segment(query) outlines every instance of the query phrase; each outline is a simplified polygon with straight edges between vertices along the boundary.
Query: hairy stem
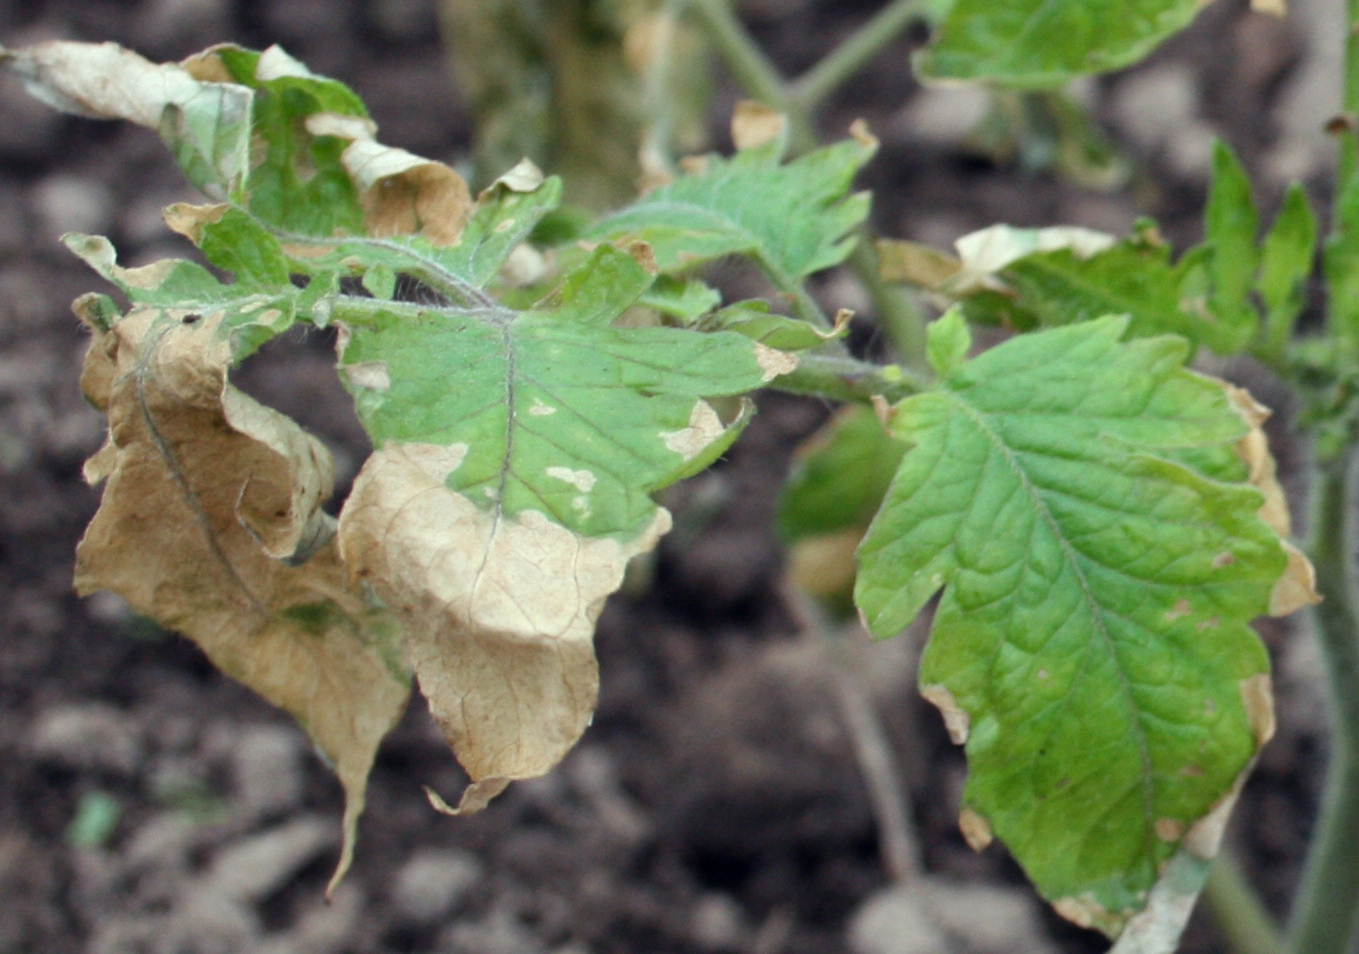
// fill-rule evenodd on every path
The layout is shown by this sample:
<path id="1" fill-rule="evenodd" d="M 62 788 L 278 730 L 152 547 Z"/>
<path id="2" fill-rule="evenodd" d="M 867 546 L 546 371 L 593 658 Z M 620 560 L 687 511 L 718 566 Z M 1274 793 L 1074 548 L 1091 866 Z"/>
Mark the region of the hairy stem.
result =
<path id="1" fill-rule="evenodd" d="M 793 97 L 803 110 L 814 109 L 839 87 L 858 73 L 883 49 L 898 36 L 919 12 L 920 0 L 894 0 L 840 44 L 793 84 Z"/>
<path id="2" fill-rule="evenodd" d="M 1355 863 L 1355 843 L 1359 836 L 1359 690 L 1359 617 L 1352 596 L 1354 584 L 1353 547 L 1348 502 L 1353 483 L 1355 452 L 1348 448 L 1333 459 L 1319 461 L 1312 493 L 1310 557 L 1316 568 L 1323 601 L 1312 610 L 1312 618 L 1325 663 L 1331 728 L 1331 754 L 1319 817 L 1292 910 L 1287 949 L 1294 954 L 1344 954 L 1349 949 L 1359 906 L 1359 864 Z"/>

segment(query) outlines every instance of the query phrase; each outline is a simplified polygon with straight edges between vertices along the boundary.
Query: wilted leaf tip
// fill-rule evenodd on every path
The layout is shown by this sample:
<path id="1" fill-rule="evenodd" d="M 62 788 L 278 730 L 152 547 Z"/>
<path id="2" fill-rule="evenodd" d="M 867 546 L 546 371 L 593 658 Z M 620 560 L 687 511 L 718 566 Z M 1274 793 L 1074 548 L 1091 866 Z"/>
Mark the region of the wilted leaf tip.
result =
<path id="1" fill-rule="evenodd" d="M 669 527 L 669 514 L 658 507 L 649 526 L 630 540 L 583 537 L 533 510 L 512 515 L 481 507 L 448 485 L 448 478 L 461 464 L 464 451 L 429 445 L 388 442 L 366 462 L 340 517 L 340 547 L 351 570 L 369 582 L 406 625 L 411 661 L 431 710 L 473 783 L 455 809 L 431 798 L 440 811 L 475 812 L 511 781 L 547 773 L 575 743 L 589 722 L 597 696 L 598 674 L 592 646 L 594 624 L 606 598 L 620 586 L 628 559 L 650 548 Z M 580 468 L 554 467 L 552 475 L 583 490 L 594 475 Z"/>

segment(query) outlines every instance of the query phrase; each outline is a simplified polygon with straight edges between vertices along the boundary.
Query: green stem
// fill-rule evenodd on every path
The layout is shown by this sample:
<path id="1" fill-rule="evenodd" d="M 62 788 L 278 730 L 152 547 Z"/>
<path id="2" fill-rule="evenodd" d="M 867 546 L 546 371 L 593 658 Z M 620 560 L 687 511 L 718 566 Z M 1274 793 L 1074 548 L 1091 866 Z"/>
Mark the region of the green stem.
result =
<path id="1" fill-rule="evenodd" d="M 1324 659 L 1327 678 L 1331 734 L 1330 760 L 1317 827 L 1311 839 L 1302 878 L 1294 903 L 1289 927 L 1288 950 L 1294 954 L 1344 954 L 1349 948 L 1359 910 L 1359 867 L 1355 858 L 1355 844 L 1359 836 L 1359 613 L 1354 604 L 1353 541 L 1347 502 L 1353 487 L 1355 451 L 1348 448 L 1333 459 L 1319 461 L 1312 490 L 1311 541 L 1308 553 L 1316 569 L 1318 588 L 1324 600 L 1311 611 L 1315 630 Z"/>
<path id="2" fill-rule="evenodd" d="M 1343 110 L 1353 123 L 1359 116 L 1359 0 L 1347 0 L 1347 31 L 1343 88 Z M 1337 186 L 1336 193 L 1338 197 L 1359 171 L 1359 140 L 1356 136 L 1356 129 L 1350 128 L 1341 138 Z"/>
<path id="3" fill-rule="evenodd" d="M 690 8 L 738 82 L 751 95 L 784 113 L 790 122 L 790 151 L 795 154 L 813 149 L 817 143 L 812 116 L 818 102 L 901 31 L 915 11 L 920 0 L 896 0 L 831 53 L 799 81 L 795 90 L 784 80 L 735 15 L 728 0 L 689 0 Z M 903 363 L 914 370 L 924 368 L 924 317 L 905 295 L 880 280 L 876 258 L 864 234 L 847 262 L 864 288 L 875 309 L 877 319 L 893 343 Z M 815 322 L 819 311 L 804 293 L 794 296 L 801 315 Z"/>
<path id="4" fill-rule="evenodd" d="M 807 354 L 801 357 L 796 370 L 775 380 L 770 387 L 787 392 L 861 403 L 871 403 L 876 396 L 891 404 L 929 387 L 921 377 L 899 367 L 878 365 L 851 358 L 831 355 Z"/>
<path id="5" fill-rule="evenodd" d="M 847 262 L 864 289 L 873 307 L 877 323 L 891 342 L 899 359 L 906 367 L 916 371 L 923 371 L 926 367 L 926 317 L 904 291 L 885 282 L 880 275 L 878 257 L 872 246 L 867 229 L 861 231 L 860 238 Z"/>
<path id="6" fill-rule="evenodd" d="M 817 141 L 808 110 L 795 100 L 787 82 L 755 42 L 732 9 L 730 0 L 689 0 L 689 8 L 739 85 L 751 96 L 788 117 L 791 152 L 797 154 L 814 148 Z"/>
<path id="7" fill-rule="evenodd" d="M 920 0 L 894 0 L 840 44 L 793 84 L 792 95 L 802 109 L 810 111 L 856 74 L 885 47 L 896 38 L 919 13 Z"/>
<path id="8" fill-rule="evenodd" d="M 1279 954 L 1283 944 L 1280 932 L 1242 871 L 1240 863 L 1233 851 L 1224 845 L 1213 863 L 1204 894 L 1219 931 L 1227 942 L 1227 947 L 1231 954 Z"/>

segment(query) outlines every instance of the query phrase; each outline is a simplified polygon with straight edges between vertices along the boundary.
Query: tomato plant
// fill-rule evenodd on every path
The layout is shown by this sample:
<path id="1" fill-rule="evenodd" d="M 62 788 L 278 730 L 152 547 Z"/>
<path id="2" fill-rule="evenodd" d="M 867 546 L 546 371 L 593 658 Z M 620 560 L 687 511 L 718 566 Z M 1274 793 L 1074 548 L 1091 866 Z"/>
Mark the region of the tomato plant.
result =
<path id="1" fill-rule="evenodd" d="M 343 876 L 375 753 L 417 684 L 472 783 L 444 812 L 475 812 L 513 781 L 548 773 L 587 728 L 597 695 L 593 623 L 633 557 L 652 548 L 671 523 L 655 492 L 709 466 L 739 437 L 762 387 L 818 395 L 859 408 L 835 417 L 786 492 L 782 521 L 789 540 L 847 539 L 857 545 L 851 602 L 873 637 L 892 638 L 934 603 L 920 686 L 969 758 L 961 826 L 975 848 L 999 837 L 1060 914 L 1110 935 L 1119 951 L 1171 951 L 1207 876 L 1236 793 L 1274 725 L 1268 656 L 1249 623 L 1322 601 L 1314 619 L 1333 662 L 1338 767 L 1288 943 L 1301 952 L 1343 951 L 1359 894 L 1343 840 L 1359 830 L 1359 786 L 1352 785 L 1355 642 L 1347 500 L 1355 449 L 1359 171 L 1353 128 L 1342 128 L 1340 179 L 1322 275 L 1330 294 L 1327 322 L 1298 331 L 1320 229 L 1303 189 L 1294 187 L 1263 237 L 1248 178 L 1228 147 L 1215 150 L 1203 243 L 1176 256 L 1147 222 L 1123 238 L 1071 227 L 985 229 L 960 241 L 955 254 L 862 233 L 871 198 L 851 186 L 877 145 L 865 127 L 825 146 L 811 140 L 810 111 L 918 13 L 914 4 L 892 3 L 799 82 L 783 81 L 720 0 L 692 0 L 687 11 L 755 95 L 732 119 L 733 152 L 658 171 L 640 198 L 599 215 L 562 207 L 563 183 L 524 160 L 475 195 L 453 168 L 382 144 L 360 98 L 284 53 L 218 45 L 178 63 L 155 64 L 117 46 L 58 42 L 0 52 L 1 62 L 55 108 L 154 128 L 206 202 L 168 206 L 164 220 L 202 254 L 128 269 L 105 237 L 68 234 L 65 244 L 121 293 L 83 295 L 74 308 L 93 335 L 81 386 L 108 419 L 108 442 L 85 466 L 104 498 L 77 551 L 76 588 L 113 590 L 140 612 L 194 640 L 221 669 L 294 715 L 334 766 L 345 791 Z M 1197 0 L 955 0 L 928 6 L 935 37 L 915 64 L 922 78 L 1038 89 L 1134 62 L 1194 18 Z M 268 341 L 299 325 L 337 330 L 336 370 L 374 447 L 335 518 L 331 453 L 293 421 L 237 390 L 229 372 Z M 1299 548 L 1260 424 L 1269 413 L 1241 388 L 1192 369 L 1197 350 L 1256 356 L 1295 390 L 1308 409 L 1315 538 Z M 848 313 L 831 314 L 808 289 L 809 276 L 849 262 L 860 272 L 898 349 L 891 361 L 866 361 L 845 344 Z M 744 259 L 768 282 L 765 298 L 727 300 L 704 266 Z M 927 327 L 890 286 L 912 286 L 942 307 Z M 1011 332 L 988 350 L 973 344 L 978 325 Z"/>

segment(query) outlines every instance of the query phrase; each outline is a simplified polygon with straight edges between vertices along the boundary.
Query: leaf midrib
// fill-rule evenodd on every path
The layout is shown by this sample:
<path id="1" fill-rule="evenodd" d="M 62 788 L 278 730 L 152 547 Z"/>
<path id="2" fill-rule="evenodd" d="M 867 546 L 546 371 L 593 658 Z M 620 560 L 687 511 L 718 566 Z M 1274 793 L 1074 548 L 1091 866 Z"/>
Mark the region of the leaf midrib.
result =
<path id="1" fill-rule="evenodd" d="M 1034 510 L 1057 542 L 1065 561 L 1075 575 L 1095 630 L 1113 663 L 1127 710 L 1135 716 L 1130 719 L 1136 737 L 1141 765 L 1143 816 L 1148 827 L 1154 823 L 1152 780 L 1153 767 L 1145 731 L 1136 715 L 1138 709 L 1130 684 L 1119 661 L 1118 653 L 1112 636 L 1104 624 L 1102 607 L 1084 571 L 1081 560 L 1082 553 L 1070 544 L 1042 495 L 1042 489 L 1030 479 L 1016 453 L 993 426 L 987 414 L 971 405 L 957 392 L 943 391 L 944 395 L 957 406 L 1007 464 L 1033 505 Z M 1071 684 L 1084 677 L 1089 656 L 1087 652 L 1083 657 L 1080 671 Z"/>

